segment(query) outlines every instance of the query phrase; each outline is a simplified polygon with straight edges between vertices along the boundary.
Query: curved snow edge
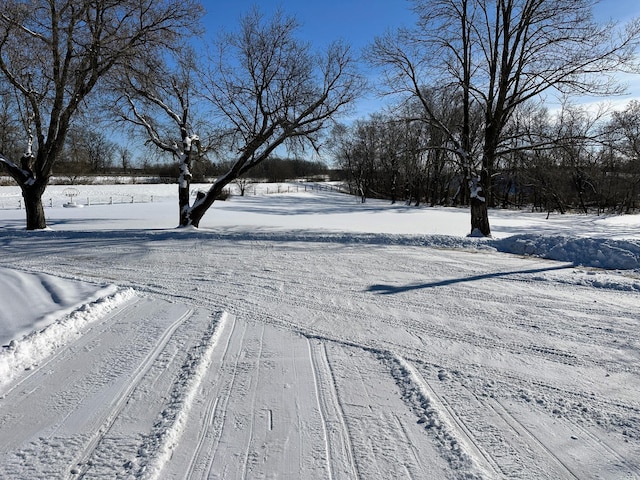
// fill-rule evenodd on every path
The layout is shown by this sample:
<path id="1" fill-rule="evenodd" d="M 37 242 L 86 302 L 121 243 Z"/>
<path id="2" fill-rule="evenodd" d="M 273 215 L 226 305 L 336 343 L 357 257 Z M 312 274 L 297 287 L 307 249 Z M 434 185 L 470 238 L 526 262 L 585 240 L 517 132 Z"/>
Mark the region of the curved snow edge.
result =
<path id="1" fill-rule="evenodd" d="M 0 351 L 0 387 L 9 382 L 21 371 L 30 369 L 51 355 L 58 349 L 81 336 L 81 330 L 89 324 L 104 317 L 108 313 L 135 296 L 135 290 L 128 288 L 124 290 L 112 285 L 102 289 L 95 294 L 90 302 L 84 304 L 40 330 L 34 331 L 18 340 L 12 340 L 9 345 Z"/>
<path id="2" fill-rule="evenodd" d="M 564 236 L 559 235 L 549 236 L 538 234 L 520 234 L 499 239 L 491 238 L 463 237 L 435 234 L 396 234 L 300 231 L 280 232 L 217 232 L 194 230 L 178 232 L 184 235 L 217 240 L 252 241 L 287 242 L 306 242 L 377 245 L 422 246 L 431 248 L 452 249 L 474 251 L 490 251 L 543 258 L 556 261 L 571 262 L 577 265 L 613 270 L 640 270 L 640 239 L 616 240 L 607 238 Z M 154 232 L 154 237 L 169 238 L 174 232 Z"/>

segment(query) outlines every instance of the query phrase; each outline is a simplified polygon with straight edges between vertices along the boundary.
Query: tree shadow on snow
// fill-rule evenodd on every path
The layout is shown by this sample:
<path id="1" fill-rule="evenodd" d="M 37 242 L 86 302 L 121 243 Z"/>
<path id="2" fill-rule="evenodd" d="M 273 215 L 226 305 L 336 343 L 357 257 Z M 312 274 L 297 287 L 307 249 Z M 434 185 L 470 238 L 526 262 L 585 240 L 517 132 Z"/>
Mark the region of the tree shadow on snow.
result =
<path id="1" fill-rule="evenodd" d="M 380 284 L 375 284 L 368 287 L 366 291 L 377 294 L 384 295 L 396 294 L 416 290 L 452 285 L 460 283 L 470 282 L 514 275 L 533 274 L 557 270 L 561 270 L 573 268 L 575 264 L 564 264 L 559 266 L 539 268 L 535 269 L 510 271 L 508 272 L 497 272 L 471 276 L 462 278 L 442 280 L 435 282 L 399 286 Z"/>

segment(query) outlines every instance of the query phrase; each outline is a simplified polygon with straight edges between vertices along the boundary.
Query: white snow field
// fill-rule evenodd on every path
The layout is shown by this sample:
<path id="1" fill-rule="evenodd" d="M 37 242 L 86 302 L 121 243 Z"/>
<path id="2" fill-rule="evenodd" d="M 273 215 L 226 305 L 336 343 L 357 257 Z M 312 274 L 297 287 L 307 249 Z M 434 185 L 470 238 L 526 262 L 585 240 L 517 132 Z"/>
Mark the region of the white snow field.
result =
<path id="1" fill-rule="evenodd" d="M 0 187 L 0 342 L 0 478 L 5 479 L 536 479 L 639 479 L 640 471 L 640 216 L 587 216 L 491 211 L 494 239 L 469 239 L 467 209 L 413 207 L 370 201 L 364 204 L 339 193 L 281 184 L 279 194 L 239 196 L 215 204 L 198 229 L 177 229 L 177 186 L 79 186 L 82 208 L 64 208 L 63 187 L 50 187 L 49 231 L 25 232 L 23 211 L 11 206 L 17 194 L 14 187 Z M 96 205 L 107 197 L 139 195 L 132 204 Z"/>

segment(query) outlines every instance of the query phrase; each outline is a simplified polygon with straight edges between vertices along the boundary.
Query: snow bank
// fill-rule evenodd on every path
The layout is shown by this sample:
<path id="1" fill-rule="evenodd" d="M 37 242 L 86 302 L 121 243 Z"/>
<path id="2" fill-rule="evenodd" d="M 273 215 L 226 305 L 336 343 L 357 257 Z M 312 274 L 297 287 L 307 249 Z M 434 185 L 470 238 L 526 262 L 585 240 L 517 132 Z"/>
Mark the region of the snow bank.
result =
<path id="1" fill-rule="evenodd" d="M 538 257 L 565 262 L 570 262 L 581 266 L 611 269 L 640 270 L 640 240 L 615 240 L 599 238 L 578 238 L 563 236 L 517 235 L 502 239 L 490 241 L 489 244 L 501 252 Z"/>
<path id="2" fill-rule="evenodd" d="M 59 319 L 42 330 L 37 330 L 16 341 L 12 340 L 0 353 L 0 386 L 9 382 L 18 372 L 30 369 L 52 354 L 61 346 L 80 336 L 83 328 L 87 325 L 101 318 L 122 303 L 133 297 L 134 293 L 132 289 L 119 290 L 114 286 L 103 292 L 110 294 L 95 301 L 86 304 L 64 317 Z"/>
<path id="3" fill-rule="evenodd" d="M 66 279 L 38 272 L 28 272 L 0 267 L 0 327 L 0 345 L 4 345 L 29 333 L 35 329 L 42 329 L 56 320 L 85 304 L 112 293 L 109 289 L 105 290 L 105 286 Z"/>
<path id="4" fill-rule="evenodd" d="M 538 257 L 582 266 L 616 270 L 640 270 L 640 240 L 615 240 L 609 239 L 560 236 L 526 235 L 516 235 L 500 239 L 489 239 L 473 237 L 463 237 L 448 235 L 416 235 L 361 233 L 332 233 L 303 231 L 293 232 L 237 232 L 215 233 L 211 231 L 192 229 L 177 232 L 187 235 L 197 235 L 201 238 L 223 239 L 236 241 L 273 242 L 307 242 L 382 245 L 421 246 L 432 248 L 453 249 L 476 251 L 495 251 L 512 254 Z"/>

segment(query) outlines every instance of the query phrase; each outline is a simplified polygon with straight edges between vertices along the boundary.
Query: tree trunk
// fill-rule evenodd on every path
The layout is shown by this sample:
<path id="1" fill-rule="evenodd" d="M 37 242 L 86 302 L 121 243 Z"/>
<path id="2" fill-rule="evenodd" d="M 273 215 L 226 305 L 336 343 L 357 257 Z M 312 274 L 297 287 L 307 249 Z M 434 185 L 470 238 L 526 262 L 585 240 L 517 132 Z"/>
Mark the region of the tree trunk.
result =
<path id="1" fill-rule="evenodd" d="M 183 149 L 181 156 L 180 171 L 178 182 L 179 189 L 178 193 L 179 213 L 179 224 L 181 227 L 188 226 L 193 224 L 190 218 L 190 213 L 191 209 L 190 202 L 190 189 L 192 177 L 191 168 L 194 158 L 195 153 L 194 148 L 200 149 L 200 139 L 195 135 L 189 135 L 186 126 L 182 124 L 181 129 L 181 133 Z"/>
<path id="2" fill-rule="evenodd" d="M 178 200 L 179 198 L 179 226 L 189 226 L 190 194 L 190 182 L 187 180 L 181 181 L 179 183 Z"/>
<path id="3" fill-rule="evenodd" d="M 45 189 L 44 185 L 35 184 L 37 185 L 28 185 L 22 186 L 22 195 L 25 203 L 26 217 L 26 226 L 27 230 L 41 230 L 47 228 L 42 199 Z"/>
<path id="4" fill-rule="evenodd" d="M 480 234 L 483 236 L 487 237 L 491 235 L 490 224 L 489 224 L 487 204 L 486 201 L 482 201 L 475 197 L 471 197 L 471 234 L 475 236 Z"/>
<path id="5" fill-rule="evenodd" d="M 477 236 L 481 235 L 487 237 L 491 236 L 491 232 L 488 214 L 487 198 L 485 193 L 488 189 L 486 187 L 490 179 L 486 170 L 483 169 L 479 178 L 473 178 L 470 183 L 470 199 L 471 221 L 471 236 Z"/>

